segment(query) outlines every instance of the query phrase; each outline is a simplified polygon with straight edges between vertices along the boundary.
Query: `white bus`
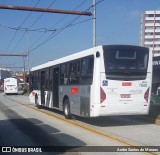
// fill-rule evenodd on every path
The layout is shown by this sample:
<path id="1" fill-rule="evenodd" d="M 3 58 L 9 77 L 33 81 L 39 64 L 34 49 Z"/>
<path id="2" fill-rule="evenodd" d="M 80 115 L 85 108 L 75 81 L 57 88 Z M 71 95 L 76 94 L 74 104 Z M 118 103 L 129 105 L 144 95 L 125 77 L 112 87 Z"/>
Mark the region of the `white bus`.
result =
<path id="1" fill-rule="evenodd" d="M 10 77 L 12 78 L 8 78 L 4 79 L 4 93 L 7 94 L 23 94 L 24 90 L 24 83 L 20 83 L 20 81 L 16 78 Z"/>
<path id="2" fill-rule="evenodd" d="M 66 118 L 71 118 L 72 114 L 84 117 L 94 117 L 112 115 L 127 115 L 148 114 L 150 105 L 150 100 L 152 76 L 152 52 L 149 52 L 149 48 L 129 45 L 105 45 L 103 46 L 99 46 L 68 56 L 52 61 L 46 63 L 32 68 L 30 76 L 30 89 L 32 90 L 30 94 L 30 101 L 38 107 L 45 106 L 51 108 L 55 108 L 63 111 Z"/>

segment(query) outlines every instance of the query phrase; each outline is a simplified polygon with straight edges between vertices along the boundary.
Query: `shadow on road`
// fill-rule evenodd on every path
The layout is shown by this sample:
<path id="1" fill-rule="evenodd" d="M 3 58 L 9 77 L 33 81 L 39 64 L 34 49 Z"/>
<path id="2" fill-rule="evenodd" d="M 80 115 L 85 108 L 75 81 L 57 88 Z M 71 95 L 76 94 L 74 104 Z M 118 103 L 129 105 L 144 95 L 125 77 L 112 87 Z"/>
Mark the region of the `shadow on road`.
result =
<path id="1" fill-rule="evenodd" d="M 155 120 L 153 119 L 149 119 L 150 117 L 150 115 L 133 115 L 117 116 L 109 116 L 93 117 L 89 118 L 77 116 L 73 115 L 73 119 L 77 120 L 78 121 L 92 125 L 103 127 L 112 126 L 124 126 L 137 125 L 154 124 L 155 122 Z M 44 107 L 42 108 L 44 109 L 51 112 L 61 115 L 63 118 L 63 112 L 62 112 L 58 110 L 48 108 Z"/>
<path id="2" fill-rule="evenodd" d="M 128 115 L 130 116 L 105 116 L 94 118 L 84 118 L 75 116 L 77 120 L 88 124 L 102 127 L 117 126 L 123 126 L 138 125 L 151 124 L 154 122 L 149 121 L 143 116 L 139 115 L 133 116 Z"/>
<path id="3" fill-rule="evenodd" d="M 40 120 L 33 118 L 28 119 L 24 118 L 17 113 L 11 109 L 7 108 L 0 108 L 0 112 L 3 113 L 3 117 L 6 119 L 0 120 L 0 146 L 19 146 L 23 147 L 28 146 L 39 146 L 41 147 L 46 146 L 46 147 L 54 152 L 67 152 L 71 150 L 69 149 L 75 149 L 81 146 L 85 146 L 87 144 L 82 141 L 78 139 L 77 138 L 61 132 L 60 130 L 51 126 L 47 124 L 46 124 Z M 72 147 L 67 147 L 67 146 L 71 146 Z M 55 150 L 55 151 L 52 150 L 56 149 Z"/>

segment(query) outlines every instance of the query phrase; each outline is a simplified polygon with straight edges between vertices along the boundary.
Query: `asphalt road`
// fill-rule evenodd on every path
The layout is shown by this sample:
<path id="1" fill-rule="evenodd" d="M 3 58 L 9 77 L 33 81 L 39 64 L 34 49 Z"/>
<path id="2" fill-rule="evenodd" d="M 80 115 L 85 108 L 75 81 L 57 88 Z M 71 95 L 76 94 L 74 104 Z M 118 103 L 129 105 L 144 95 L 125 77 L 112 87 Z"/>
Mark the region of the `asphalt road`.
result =
<path id="1" fill-rule="evenodd" d="M 152 124 L 133 116 L 125 116 L 90 118 L 82 118 L 78 117 L 70 123 L 62 119 L 57 118 L 52 116 L 52 114 L 57 115 L 57 117 L 64 118 L 62 113 L 58 112 L 54 113 L 54 112 L 47 109 L 43 109 L 44 112 L 38 111 L 33 108 L 26 107 L 28 106 L 34 107 L 34 105 L 30 104 L 28 97 L 19 95 L 13 95 L 5 96 L 2 92 L 0 95 L 0 146 L 15 146 L 19 147 L 32 146 L 37 147 L 48 146 L 52 146 L 48 149 L 53 149 L 58 148 L 66 151 L 70 151 L 71 148 L 66 147 L 71 145 L 72 149 L 79 147 L 90 146 L 124 146 L 126 141 L 130 145 L 147 146 L 160 146 L 160 126 L 158 125 Z M 133 154 L 143 154 L 146 152 L 130 152 Z M 112 152 L 112 154 L 120 154 L 124 154 L 124 152 Z M 76 152 L 68 152 L 74 154 L 81 154 Z M 104 152 L 103 154 L 111 154 L 111 153 Z M 158 154 L 156 151 L 154 154 Z M 99 131 L 97 133 L 94 131 Z M 88 152 L 84 154 L 89 154 Z M 93 154 L 91 151 L 90 154 Z"/>

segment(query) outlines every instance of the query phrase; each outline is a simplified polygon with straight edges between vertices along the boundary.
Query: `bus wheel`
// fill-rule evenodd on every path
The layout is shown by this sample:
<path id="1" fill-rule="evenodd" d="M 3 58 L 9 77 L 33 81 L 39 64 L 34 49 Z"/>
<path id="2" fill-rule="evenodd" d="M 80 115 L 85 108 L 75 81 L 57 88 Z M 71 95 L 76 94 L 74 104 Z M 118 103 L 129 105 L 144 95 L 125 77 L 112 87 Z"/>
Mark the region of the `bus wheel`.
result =
<path id="1" fill-rule="evenodd" d="M 38 96 L 36 94 L 35 99 L 35 105 L 39 110 L 40 108 L 39 101 L 38 100 Z"/>
<path id="2" fill-rule="evenodd" d="M 63 110 L 65 118 L 67 119 L 71 119 L 70 107 L 69 100 L 70 99 L 66 99 L 64 102 Z"/>

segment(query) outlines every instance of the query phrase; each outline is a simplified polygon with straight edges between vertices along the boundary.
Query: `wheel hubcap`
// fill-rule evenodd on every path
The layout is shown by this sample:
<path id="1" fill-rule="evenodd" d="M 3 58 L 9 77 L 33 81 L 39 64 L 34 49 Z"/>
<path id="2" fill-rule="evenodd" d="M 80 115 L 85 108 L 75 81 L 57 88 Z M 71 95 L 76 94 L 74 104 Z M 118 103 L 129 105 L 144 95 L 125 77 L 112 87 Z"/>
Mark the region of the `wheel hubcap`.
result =
<path id="1" fill-rule="evenodd" d="M 68 115 L 68 107 L 66 103 L 65 108 L 65 114 Z"/>

